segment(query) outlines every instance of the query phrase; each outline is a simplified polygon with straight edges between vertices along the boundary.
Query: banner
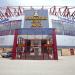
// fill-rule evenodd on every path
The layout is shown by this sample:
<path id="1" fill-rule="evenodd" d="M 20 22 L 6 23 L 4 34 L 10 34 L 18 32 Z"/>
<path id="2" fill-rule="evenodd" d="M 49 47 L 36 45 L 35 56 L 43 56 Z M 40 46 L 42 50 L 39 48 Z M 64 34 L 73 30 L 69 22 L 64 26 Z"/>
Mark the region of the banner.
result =
<path id="1" fill-rule="evenodd" d="M 53 29 L 51 28 L 21 28 L 23 29 L 18 29 L 17 32 L 18 30 L 18 35 L 52 35 L 53 31 Z M 14 35 L 14 32 L 15 30 L 11 30 L 11 33 L 10 30 L 6 30 L 4 31 L 0 31 L 0 36 L 7 35 Z"/>

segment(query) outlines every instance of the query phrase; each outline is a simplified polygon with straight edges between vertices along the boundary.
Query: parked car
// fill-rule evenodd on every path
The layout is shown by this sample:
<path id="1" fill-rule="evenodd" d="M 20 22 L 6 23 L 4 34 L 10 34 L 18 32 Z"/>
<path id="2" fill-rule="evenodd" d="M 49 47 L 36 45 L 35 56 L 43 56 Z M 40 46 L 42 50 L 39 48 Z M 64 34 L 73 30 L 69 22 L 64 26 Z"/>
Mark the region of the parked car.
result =
<path id="1" fill-rule="evenodd" d="M 12 52 L 2 52 L 1 55 L 3 58 L 8 58 L 12 56 Z"/>

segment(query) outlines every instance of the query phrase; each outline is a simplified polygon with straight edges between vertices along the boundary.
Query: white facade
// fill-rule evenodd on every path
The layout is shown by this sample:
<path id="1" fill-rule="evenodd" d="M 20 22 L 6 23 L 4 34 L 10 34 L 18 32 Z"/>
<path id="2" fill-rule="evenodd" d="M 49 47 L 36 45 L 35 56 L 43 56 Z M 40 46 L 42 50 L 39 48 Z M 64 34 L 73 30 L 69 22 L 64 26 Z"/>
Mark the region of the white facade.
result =
<path id="1" fill-rule="evenodd" d="M 69 46 L 67 47 L 75 46 L 75 36 L 62 35 L 56 35 L 57 46 Z"/>
<path id="2" fill-rule="evenodd" d="M 71 47 L 75 46 L 75 36 L 71 36 L 63 35 L 56 35 L 57 46 L 62 47 L 63 46 L 67 46 L 68 47 L 73 46 Z M 6 36 L 0 36 L 0 46 L 12 46 L 13 44 L 14 39 L 14 35 L 8 35 Z M 40 39 L 44 38 L 43 39 L 47 38 L 47 35 L 42 35 L 44 36 L 40 35 L 35 35 L 37 36 L 33 35 L 20 35 L 19 38 L 20 36 L 26 39 Z M 39 37 L 40 38 L 38 38 L 38 37 Z"/>
<path id="3" fill-rule="evenodd" d="M 0 47 L 13 46 L 14 36 L 12 35 L 8 35 L 4 36 L 0 36 Z"/>

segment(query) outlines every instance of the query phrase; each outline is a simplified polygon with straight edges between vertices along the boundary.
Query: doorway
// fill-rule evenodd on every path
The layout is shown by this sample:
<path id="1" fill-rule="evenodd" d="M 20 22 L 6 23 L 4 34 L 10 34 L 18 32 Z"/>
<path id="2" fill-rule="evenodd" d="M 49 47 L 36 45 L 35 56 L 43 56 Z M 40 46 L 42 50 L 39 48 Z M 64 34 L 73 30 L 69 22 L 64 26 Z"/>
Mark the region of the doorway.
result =
<path id="1" fill-rule="evenodd" d="M 32 49 L 34 53 L 35 56 L 39 56 L 41 53 L 41 40 L 32 40 L 31 43 Z"/>

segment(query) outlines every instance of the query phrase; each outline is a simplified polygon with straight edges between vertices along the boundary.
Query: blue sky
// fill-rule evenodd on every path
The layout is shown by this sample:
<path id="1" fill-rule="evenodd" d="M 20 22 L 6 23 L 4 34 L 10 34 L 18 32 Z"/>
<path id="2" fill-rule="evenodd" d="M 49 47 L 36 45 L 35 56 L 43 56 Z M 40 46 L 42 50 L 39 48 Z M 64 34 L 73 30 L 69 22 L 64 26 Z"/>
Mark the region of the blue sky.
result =
<path id="1" fill-rule="evenodd" d="M 45 6 L 49 5 L 50 6 L 55 6 L 53 5 L 60 6 L 75 6 L 75 0 L 0 0 L 0 6 L 43 6 L 41 5 Z"/>

